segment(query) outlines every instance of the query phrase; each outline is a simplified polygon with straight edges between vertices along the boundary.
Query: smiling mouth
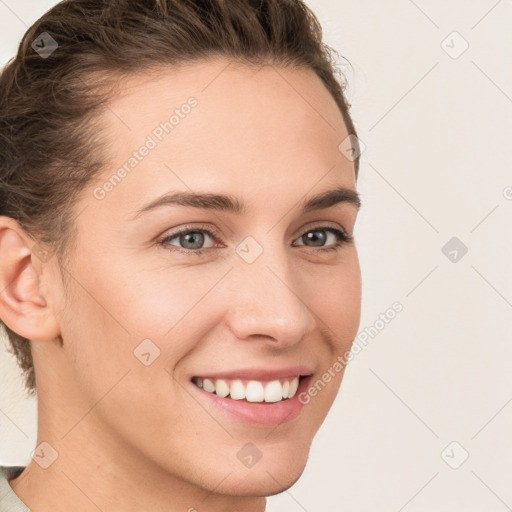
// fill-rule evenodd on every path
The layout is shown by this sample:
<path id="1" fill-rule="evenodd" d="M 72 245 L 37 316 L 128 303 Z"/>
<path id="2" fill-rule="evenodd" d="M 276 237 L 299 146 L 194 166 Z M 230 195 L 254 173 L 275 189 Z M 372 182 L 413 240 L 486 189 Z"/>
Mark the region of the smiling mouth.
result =
<path id="1" fill-rule="evenodd" d="M 274 403 L 283 401 L 294 397 L 301 381 L 305 376 L 299 375 L 294 377 L 282 379 L 277 379 L 269 381 L 216 378 L 211 378 L 193 377 L 192 381 L 196 386 L 205 391 L 216 395 L 222 398 L 226 398 L 234 400 L 241 400 L 254 403 Z"/>

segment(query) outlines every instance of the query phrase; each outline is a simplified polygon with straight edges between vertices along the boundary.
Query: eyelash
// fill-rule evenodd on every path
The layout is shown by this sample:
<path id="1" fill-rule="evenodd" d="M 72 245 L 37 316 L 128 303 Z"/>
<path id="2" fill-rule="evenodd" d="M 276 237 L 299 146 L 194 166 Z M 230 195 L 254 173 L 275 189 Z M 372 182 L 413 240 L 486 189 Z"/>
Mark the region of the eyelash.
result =
<path id="1" fill-rule="evenodd" d="M 166 250 L 176 251 L 188 255 L 193 254 L 197 256 L 203 255 L 205 251 L 214 248 L 199 249 L 195 250 L 189 249 L 185 249 L 166 243 L 170 240 L 185 234 L 203 232 L 207 233 L 214 241 L 218 242 L 218 236 L 216 232 L 206 227 L 198 226 L 200 227 L 186 227 L 178 231 L 166 236 L 157 242 L 160 245 L 166 248 L 170 245 L 172 245 L 172 249 L 168 249 Z M 302 238 L 306 233 L 317 231 L 328 231 L 334 234 L 337 238 L 336 243 L 326 247 L 319 247 L 316 251 L 324 254 L 341 250 L 342 247 L 354 241 L 354 237 L 336 228 L 329 226 L 319 226 L 307 230 L 300 235 L 298 239 Z M 311 249 L 315 250 L 312 246 Z"/>

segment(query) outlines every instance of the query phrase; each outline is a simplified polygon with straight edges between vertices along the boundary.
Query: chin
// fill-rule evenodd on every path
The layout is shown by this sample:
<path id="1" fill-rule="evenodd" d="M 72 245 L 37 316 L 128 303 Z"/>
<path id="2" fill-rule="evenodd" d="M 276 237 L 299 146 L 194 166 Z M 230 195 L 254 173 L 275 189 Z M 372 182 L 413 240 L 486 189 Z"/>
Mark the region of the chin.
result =
<path id="1" fill-rule="evenodd" d="M 294 485 L 299 479 L 305 470 L 308 454 L 305 454 L 302 460 L 297 460 L 297 457 L 292 461 L 284 459 L 277 461 L 268 461 L 264 464 L 262 459 L 254 467 L 238 471 L 226 479 L 224 488 L 222 490 L 218 489 L 221 493 L 241 497 L 265 497 L 279 494 L 285 491 Z"/>
<path id="2" fill-rule="evenodd" d="M 230 484 L 225 487 L 223 494 L 240 497 L 266 497 L 279 494 L 287 490 L 295 484 L 301 476 L 306 466 L 291 474 L 290 473 L 277 475 L 269 474 L 249 474 L 242 476 L 237 479 L 232 478 Z"/>

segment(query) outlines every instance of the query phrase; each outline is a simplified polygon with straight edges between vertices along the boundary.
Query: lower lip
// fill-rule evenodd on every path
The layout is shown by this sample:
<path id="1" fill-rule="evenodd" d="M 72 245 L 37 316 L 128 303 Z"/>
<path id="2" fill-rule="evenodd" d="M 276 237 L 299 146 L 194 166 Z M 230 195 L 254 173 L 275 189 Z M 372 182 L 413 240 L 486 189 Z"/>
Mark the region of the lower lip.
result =
<path id="1" fill-rule="evenodd" d="M 219 409 L 243 423 L 253 425 L 258 425 L 266 427 L 272 427 L 289 422 L 296 418 L 302 410 L 304 404 L 301 403 L 298 398 L 300 393 L 306 390 L 311 379 L 311 376 L 301 378 L 296 394 L 291 398 L 272 403 L 265 402 L 261 403 L 254 403 L 243 400 L 234 400 L 230 398 L 223 398 L 213 393 L 205 391 L 192 383 L 191 384 L 200 395 L 206 399 L 211 400 Z"/>

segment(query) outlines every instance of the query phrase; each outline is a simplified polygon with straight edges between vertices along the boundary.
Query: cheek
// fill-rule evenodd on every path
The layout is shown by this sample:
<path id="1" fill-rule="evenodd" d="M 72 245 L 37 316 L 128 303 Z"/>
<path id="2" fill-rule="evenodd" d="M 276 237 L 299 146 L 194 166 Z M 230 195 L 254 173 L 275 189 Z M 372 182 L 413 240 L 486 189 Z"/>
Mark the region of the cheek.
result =
<path id="1" fill-rule="evenodd" d="M 361 277 L 359 263 L 355 250 L 340 266 L 333 266 L 328 269 L 324 269 L 314 277 L 309 276 L 305 285 L 309 299 L 306 303 L 315 315 L 320 329 L 327 333 L 326 337 L 336 344 L 336 350 L 347 350 L 357 334 L 360 322 L 361 308 Z"/>
<path id="2" fill-rule="evenodd" d="M 119 273 L 108 276 L 97 273 L 89 282 L 86 275 L 77 276 L 82 286 L 75 282 L 72 287 L 66 315 L 62 327 L 62 334 L 66 344 L 69 374 L 73 376 L 76 391 L 84 402 L 78 409 L 88 410 L 94 405 L 92 416 L 101 417 L 103 423 L 119 433 L 126 440 L 142 431 L 148 434 L 148 446 L 161 425 L 156 419 L 162 417 L 168 424 L 185 415 L 187 425 L 194 424 L 201 416 L 198 410 L 185 411 L 179 405 L 185 392 L 173 377 L 174 366 L 194 347 L 201 335 L 193 326 L 202 327 L 202 322 L 191 321 L 198 315 L 186 316 L 200 296 L 201 288 L 189 293 L 182 293 L 181 284 L 175 280 L 133 274 L 133 279 L 127 279 Z M 179 431 L 166 427 L 178 437 Z"/>
<path id="3" fill-rule="evenodd" d="M 85 389 L 90 399 L 100 396 L 129 370 L 128 380 L 139 380 L 142 389 L 157 389 L 157 382 L 161 384 L 160 389 L 168 390 L 172 379 L 170 374 L 176 366 L 219 321 L 215 311 L 215 293 L 209 294 L 225 272 L 224 268 L 206 268 L 202 271 L 198 266 L 167 268 L 152 268 L 141 271 L 141 265 L 120 265 L 120 258 L 112 258 L 116 263 L 115 267 L 106 260 L 91 263 L 86 260 L 77 260 L 70 283 L 69 294 L 61 327 L 66 346 L 69 370 L 80 388 Z"/>
<path id="4" fill-rule="evenodd" d="M 204 303 L 215 304 L 211 297 L 215 295 L 213 289 L 227 270 L 223 267 L 206 265 L 185 267 L 178 266 L 172 267 L 169 263 L 168 266 L 148 271 L 135 273 L 132 279 L 126 282 L 126 287 L 122 292 L 125 302 L 125 309 L 122 313 L 128 323 L 139 337 L 157 336 L 159 338 L 171 336 L 182 328 L 185 323 L 189 326 L 208 321 L 208 316 L 204 316 Z M 202 313 L 201 322 L 197 321 L 198 317 L 196 313 L 199 309 Z"/>

